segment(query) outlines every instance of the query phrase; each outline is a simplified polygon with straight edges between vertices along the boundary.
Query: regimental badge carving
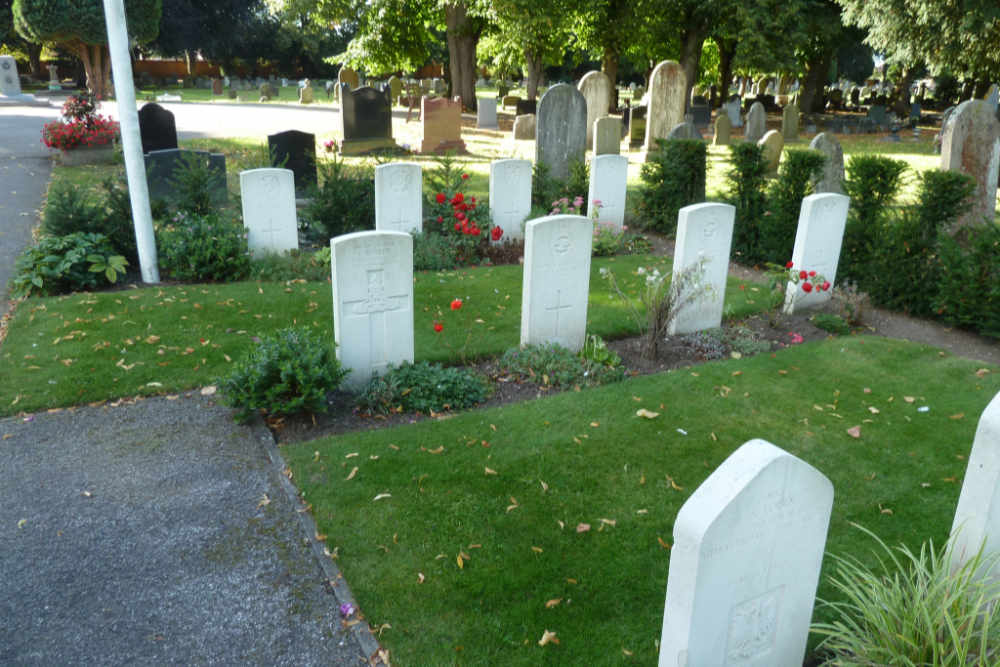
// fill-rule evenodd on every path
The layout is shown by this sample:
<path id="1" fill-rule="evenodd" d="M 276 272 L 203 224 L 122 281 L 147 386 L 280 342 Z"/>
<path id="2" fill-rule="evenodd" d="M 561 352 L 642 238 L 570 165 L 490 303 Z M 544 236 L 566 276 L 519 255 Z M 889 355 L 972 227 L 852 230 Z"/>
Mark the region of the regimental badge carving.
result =
<path id="1" fill-rule="evenodd" d="M 565 255 L 570 251 L 572 244 L 568 234 L 561 234 L 555 238 L 552 244 L 552 249 L 555 254 L 560 255 Z"/>
<path id="2" fill-rule="evenodd" d="M 777 632 L 778 617 L 783 590 L 782 586 L 733 606 L 730 614 L 729 633 L 726 649 L 726 665 L 739 665 L 764 656 L 773 649 Z"/>

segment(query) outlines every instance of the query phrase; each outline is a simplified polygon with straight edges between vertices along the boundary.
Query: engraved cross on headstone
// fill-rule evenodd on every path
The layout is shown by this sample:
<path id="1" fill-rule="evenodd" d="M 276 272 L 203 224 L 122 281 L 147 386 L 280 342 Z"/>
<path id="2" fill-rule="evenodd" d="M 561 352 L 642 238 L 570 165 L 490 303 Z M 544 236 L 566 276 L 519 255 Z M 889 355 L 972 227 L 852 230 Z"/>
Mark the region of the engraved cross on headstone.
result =
<path id="1" fill-rule="evenodd" d="M 556 290 L 555 305 L 546 305 L 545 310 L 549 312 L 554 312 L 555 316 L 555 325 L 554 336 L 559 338 L 560 332 L 560 311 L 566 310 L 570 310 L 573 308 L 572 304 L 563 304 L 561 300 L 561 290 Z"/>

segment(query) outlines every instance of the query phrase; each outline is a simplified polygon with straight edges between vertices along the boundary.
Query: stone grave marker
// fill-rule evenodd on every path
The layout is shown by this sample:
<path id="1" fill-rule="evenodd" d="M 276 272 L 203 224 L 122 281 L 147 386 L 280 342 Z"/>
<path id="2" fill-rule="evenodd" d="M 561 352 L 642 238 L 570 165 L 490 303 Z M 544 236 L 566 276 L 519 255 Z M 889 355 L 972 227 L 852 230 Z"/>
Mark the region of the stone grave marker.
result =
<path id="1" fill-rule="evenodd" d="M 407 233 L 391 231 L 364 231 L 331 238 L 331 262 L 334 328 L 337 356 L 343 366 L 350 369 L 344 384 L 355 390 L 362 389 L 373 376 L 384 373 L 389 365 L 413 361 L 413 237 Z"/>
<path id="2" fill-rule="evenodd" d="M 665 138 L 668 140 L 681 139 L 692 139 L 701 140 L 702 137 L 697 127 L 692 122 L 686 121 L 675 125 L 670 131 Z"/>
<path id="3" fill-rule="evenodd" d="M 758 143 L 763 149 L 763 159 L 767 168 L 767 175 L 772 176 L 776 176 L 777 174 L 784 142 L 782 134 L 776 130 L 769 130 Z"/>
<path id="4" fill-rule="evenodd" d="M 341 111 L 339 116 L 341 125 L 341 155 L 358 155 L 374 151 L 398 148 L 392 136 L 392 126 L 391 105 L 388 91 L 382 91 L 369 87 L 350 89 L 343 82 L 340 87 Z"/>
<path id="5" fill-rule="evenodd" d="M 607 116 L 611 100 L 612 84 L 607 74 L 599 71 L 590 71 L 583 76 L 578 84 L 578 89 L 585 99 L 587 116 L 586 121 L 586 146 L 594 146 L 594 124 L 597 119 Z"/>
<path id="6" fill-rule="evenodd" d="M 502 99 L 502 106 L 506 108 L 509 107 L 517 107 L 517 105 L 521 100 L 520 96 L 512 95 L 505 95 Z"/>
<path id="7" fill-rule="evenodd" d="M 679 63 L 670 60 L 660 62 L 654 69 L 650 78 L 650 95 L 646 123 L 643 150 L 648 153 L 656 149 L 656 139 L 666 138 L 670 130 L 684 121 L 686 80 L 683 69 Z"/>
<path id="8" fill-rule="evenodd" d="M 489 188 L 490 215 L 492 226 L 501 228 L 504 232 L 500 240 L 524 238 L 523 224 L 530 214 L 531 208 L 532 174 L 532 164 L 529 160 L 506 159 L 494 161 L 490 165 Z"/>
<path id="9" fill-rule="evenodd" d="M 516 116 L 513 126 L 513 137 L 517 140 L 535 140 L 536 134 L 536 117 L 533 113 Z"/>
<path id="10" fill-rule="evenodd" d="M 719 113 L 716 119 L 714 130 L 713 145 L 729 145 L 731 141 L 732 124 L 728 113 Z"/>
<path id="11" fill-rule="evenodd" d="M 350 87 L 350 91 L 359 88 L 359 77 L 356 71 L 349 67 L 343 65 L 338 74 L 338 83 L 342 84 L 346 84 Z"/>
<path id="12" fill-rule="evenodd" d="M 698 298 L 683 306 L 668 327 L 668 334 L 673 335 L 691 333 L 721 326 L 726 284 L 735 216 L 735 208 L 729 204 L 711 203 L 701 203 L 684 207 L 679 210 L 673 266 L 673 284 L 680 284 L 680 277 L 685 270 L 696 270 L 700 276 L 693 288 L 701 292 Z"/>
<path id="13" fill-rule="evenodd" d="M 264 82 L 259 88 L 260 101 L 269 101 L 274 98 L 277 97 L 278 93 L 274 85 L 269 82 Z"/>
<path id="14" fill-rule="evenodd" d="M 388 85 L 390 97 L 390 103 L 393 105 L 397 104 L 403 89 L 403 85 L 401 81 L 397 76 L 393 75 L 388 80 Z"/>
<path id="15" fill-rule="evenodd" d="M 461 118 L 462 106 L 461 98 L 456 97 L 453 101 L 446 98 L 431 98 L 424 96 L 421 101 L 422 137 L 420 153 L 443 153 L 449 151 L 462 153 L 466 152 L 466 146 L 461 137 Z"/>
<path id="16" fill-rule="evenodd" d="M 691 106 L 689 112 L 692 117 L 692 121 L 697 128 L 707 128 L 711 123 L 711 108 L 702 96 L 697 96 Z"/>
<path id="17" fill-rule="evenodd" d="M 763 104 L 756 100 L 751 106 L 746 116 L 745 141 L 759 142 L 762 139 L 766 131 L 766 111 Z"/>
<path id="18" fill-rule="evenodd" d="M 481 97 L 477 99 L 477 127 L 483 129 L 498 129 L 497 108 L 497 101 L 495 97 Z"/>
<path id="19" fill-rule="evenodd" d="M 580 350 L 585 342 L 593 227 L 592 220 L 576 215 L 552 215 L 528 221 L 525 230 L 525 250 L 520 345 L 555 343 L 574 351 Z"/>
<path id="20" fill-rule="evenodd" d="M 213 78 L 211 83 L 212 89 L 212 94 L 215 96 L 221 96 L 224 92 L 223 81 L 217 78 Z"/>
<path id="21" fill-rule="evenodd" d="M 301 197 L 313 186 L 317 186 L 316 149 L 316 140 L 314 134 L 295 130 L 291 130 L 268 136 L 268 144 L 272 167 L 290 169 L 294 174 L 294 182 L 296 195 Z"/>
<path id="22" fill-rule="evenodd" d="M 154 151 L 178 148 L 177 135 L 174 114 L 156 103 L 146 103 L 138 110 L 138 116 L 143 153 Z"/>
<path id="23" fill-rule="evenodd" d="M 375 230 L 407 232 L 422 231 L 422 172 L 420 164 L 409 162 L 393 162 L 375 167 Z"/>
<path id="24" fill-rule="evenodd" d="M 537 110 L 539 102 L 535 100 L 525 100 L 519 99 L 515 105 L 515 115 L 537 114 Z"/>
<path id="25" fill-rule="evenodd" d="M 741 111 L 741 100 L 739 96 L 734 95 L 723 105 L 723 109 L 728 117 L 733 128 L 741 128 L 743 125 L 743 121 Z"/>
<path id="26" fill-rule="evenodd" d="M 248 232 L 248 246 L 252 253 L 278 253 L 299 249 L 295 202 L 294 175 L 290 169 L 260 168 L 240 172 L 240 179 L 243 219 L 244 225 Z"/>
<path id="27" fill-rule="evenodd" d="M 0 95 L 12 97 L 21 95 L 22 93 L 15 57 L 8 55 L 0 55 Z"/>
<path id="28" fill-rule="evenodd" d="M 314 102 L 314 89 L 307 78 L 305 85 L 299 88 L 299 104 L 310 104 Z"/>
<path id="29" fill-rule="evenodd" d="M 867 118 L 875 125 L 880 127 L 888 125 L 888 119 L 886 109 L 884 106 L 875 104 L 870 107 L 867 114 Z"/>
<path id="30" fill-rule="evenodd" d="M 850 200 L 847 196 L 833 193 L 809 194 L 802 202 L 792 256 L 793 268 L 798 270 L 815 271 L 834 287 Z M 789 282 L 786 288 L 784 311 L 791 315 L 798 309 L 816 306 L 831 300 L 831 291 L 815 290 L 806 294 L 800 286 Z"/>
<path id="31" fill-rule="evenodd" d="M 622 120 L 616 117 L 608 116 L 597 119 L 594 123 L 594 133 L 593 151 L 595 155 L 619 154 L 622 135 Z"/>
<path id="32" fill-rule="evenodd" d="M 597 155 L 591 161 L 587 207 L 587 217 L 603 225 L 612 226 L 617 233 L 623 231 L 626 202 L 626 194 L 628 163 L 627 157 L 619 155 Z M 595 219 L 595 201 L 599 201 L 600 205 Z"/>
<path id="33" fill-rule="evenodd" d="M 646 131 L 646 116 L 647 108 L 643 106 L 631 108 L 629 119 L 629 149 L 635 149 L 640 148 L 644 143 Z"/>
<path id="34" fill-rule="evenodd" d="M 832 483 L 813 467 L 764 440 L 750 440 L 734 452 L 699 486 L 683 505 L 674 522 L 659 661 L 660 667 L 693 666 L 789 667 L 803 665 L 834 495 Z"/>
<path id="35" fill-rule="evenodd" d="M 584 162 L 586 145 L 586 125 L 587 115 L 586 102 L 582 94 L 574 87 L 568 84 L 557 84 L 547 90 L 538 104 L 535 162 L 547 164 L 551 177 L 564 181 L 569 177 L 571 162 Z"/>
<path id="36" fill-rule="evenodd" d="M 970 561 L 983 545 L 985 554 L 994 554 L 1000 551 L 1000 392 L 991 401 L 981 415 L 976 432 L 951 531 L 950 546 L 957 565 Z"/>
<path id="37" fill-rule="evenodd" d="M 1000 155 L 1000 122 L 995 111 L 988 102 L 981 100 L 969 100 L 958 105 L 944 123 L 941 142 L 941 169 L 959 171 L 968 174 L 974 179 L 976 186 L 973 196 L 973 208 L 956 222 L 956 226 L 982 223 L 984 219 L 992 221 L 995 213 Z"/>
<path id="38" fill-rule="evenodd" d="M 824 154 L 827 158 L 819 179 L 813 183 L 813 192 L 818 193 L 830 192 L 844 195 L 844 163 L 842 147 L 832 134 L 824 132 L 816 135 L 810 143 L 810 149 L 817 150 Z"/>
<path id="39" fill-rule="evenodd" d="M 1000 86 L 994 82 L 990 87 L 984 97 L 984 100 L 996 111 L 1000 102 Z"/>
<path id="40" fill-rule="evenodd" d="M 796 104 L 792 103 L 784 107 L 782 113 L 782 135 L 785 142 L 790 142 L 798 139 L 799 127 L 799 110 Z"/>

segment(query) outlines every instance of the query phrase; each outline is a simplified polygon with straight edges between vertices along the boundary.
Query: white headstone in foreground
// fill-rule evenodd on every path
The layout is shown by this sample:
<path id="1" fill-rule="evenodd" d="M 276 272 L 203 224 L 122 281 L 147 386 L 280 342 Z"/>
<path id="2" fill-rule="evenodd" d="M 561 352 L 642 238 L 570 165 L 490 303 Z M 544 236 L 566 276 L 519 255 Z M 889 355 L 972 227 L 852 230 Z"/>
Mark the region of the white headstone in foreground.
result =
<path id="1" fill-rule="evenodd" d="M 490 192 L 489 202 L 492 225 L 503 230 L 501 241 L 505 239 L 520 239 L 524 237 L 523 224 L 531 212 L 532 164 L 529 160 L 507 159 L 492 162 L 490 168 L 489 188 Z"/>
<path id="2" fill-rule="evenodd" d="M 587 216 L 594 221 L 595 200 L 601 202 L 596 219 L 599 223 L 612 225 L 619 233 L 623 229 L 625 212 L 628 162 L 627 156 L 607 154 L 594 157 L 591 162 L 587 208 Z"/>
<path id="3" fill-rule="evenodd" d="M 848 196 L 832 193 L 807 195 L 802 202 L 792 257 L 793 269 L 797 270 L 815 271 L 834 286 L 850 200 Z M 799 285 L 789 282 L 786 290 L 785 313 L 792 314 L 798 308 L 815 306 L 830 300 L 832 292 L 816 290 L 806 294 Z"/>
<path id="4" fill-rule="evenodd" d="M 374 375 L 383 373 L 387 366 L 413 360 L 414 353 L 413 332 L 413 262 L 412 257 L 413 237 L 408 233 L 389 231 L 364 231 L 331 238 L 331 251 L 334 330 L 338 360 L 351 371 L 345 382 L 351 388 L 362 388 Z"/>
<path id="5" fill-rule="evenodd" d="M 985 553 L 1000 553 L 1000 392 L 987 405 L 979 421 L 952 527 L 951 548 L 956 564 L 964 563 L 974 557 L 985 542 Z"/>
<path id="6" fill-rule="evenodd" d="M 415 231 L 422 231 L 422 173 L 420 164 L 405 162 L 395 162 L 377 166 L 375 170 L 375 230 L 408 232 Z"/>
<path id="7" fill-rule="evenodd" d="M 277 253 L 298 249 L 298 236 L 295 205 L 294 174 L 290 169 L 261 168 L 240 172 L 240 179 L 243 219 L 248 232 L 248 246 L 253 253 Z"/>
<path id="8" fill-rule="evenodd" d="M 719 327 L 721 323 L 736 208 L 728 204 L 712 203 L 701 203 L 681 208 L 679 212 L 673 266 L 673 284 L 677 286 L 683 272 L 693 266 L 700 274 L 700 278 L 690 287 L 702 293 L 699 298 L 682 307 L 668 327 L 668 333 L 672 335 L 688 333 Z"/>
<path id="9" fill-rule="evenodd" d="M 574 351 L 580 350 L 585 342 L 593 225 L 588 218 L 576 215 L 553 215 L 529 221 L 526 226 L 522 309 L 520 345 L 555 343 Z"/>
<path id="10" fill-rule="evenodd" d="M 682 507 L 674 524 L 659 661 L 659 667 L 682 667 L 736 665 L 743 667 L 800 667 L 803 662 L 833 500 L 833 487 L 829 480 L 812 466 L 763 440 L 751 440 L 738 449 L 700 485 Z"/>

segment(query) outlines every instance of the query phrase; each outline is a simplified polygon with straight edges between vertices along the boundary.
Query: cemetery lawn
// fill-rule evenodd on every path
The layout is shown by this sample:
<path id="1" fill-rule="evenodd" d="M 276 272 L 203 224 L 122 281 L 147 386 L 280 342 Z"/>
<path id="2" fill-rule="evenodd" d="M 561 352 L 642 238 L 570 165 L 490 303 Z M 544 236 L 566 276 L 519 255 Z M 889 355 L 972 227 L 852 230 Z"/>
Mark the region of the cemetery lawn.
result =
<path id="1" fill-rule="evenodd" d="M 140 395 L 166 394 L 212 384 L 252 347 L 254 339 L 295 324 L 313 327 L 332 343 L 333 336 L 331 284 L 294 281 L 286 283 L 241 283 L 142 287 L 114 291 L 29 299 L 19 304 L 0 350 L 0 416 Z M 453 364 L 496 356 L 519 343 L 522 266 L 510 265 L 415 274 L 415 359 Z M 653 267 L 669 274 L 670 260 L 654 256 L 624 256 L 592 260 L 588 330 L 609 340 L 639 333 L 623 301 L 613 298 L 607 282 L 598 273 L 603 266 L 614 271 L 627 294 L 637 294 L 642 278 L 634 273 L 638 266 Z M 767 289 L 731 278 L 727 290 L 727 316 L 740 318 L 762 310 L 770 303 Z M 464 302 L 460 310 L 451 310 L 450 303 L 457 298 Z M 443 324 L 441 335 L 433 331 L 435 321 Z"/>
<path id="2" fill-rule="evenodd" d="M 872 542 L 848 523 L 860 522 L 891 544 L 904 542 L 914 549 L 927 537 L 940 544 L 948 533 L 980 412 L 1000 388 L 1000 369 L 947 355 L 932 347 L 871 336 L 852 336 L 811 343 L 747 359 L 711 363 L 597 388 L 395 428 L 355 433 L 282 447 L 294 477 L 363 613 L 397 664 L 586 664 L 601 655 L 599 663 L 655 664 L 660 633 L 674 516 L 695 488 L 735 449 L 751 438 L 764 438 L 812 464 L 832 480 L 836 493 L 827 551 L 872 562 Z M 823 580 L 818 596 L 832 600 L 836 592 Z M 554 632 L 559 642 L 538 646 L 545 632 Z M 636 416 L 640 407 L 658 414 L 653 419 Z M 860 438 L 847 434 L 860 426 Z"/>

